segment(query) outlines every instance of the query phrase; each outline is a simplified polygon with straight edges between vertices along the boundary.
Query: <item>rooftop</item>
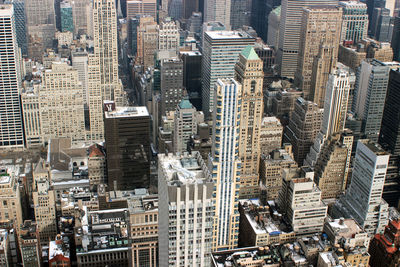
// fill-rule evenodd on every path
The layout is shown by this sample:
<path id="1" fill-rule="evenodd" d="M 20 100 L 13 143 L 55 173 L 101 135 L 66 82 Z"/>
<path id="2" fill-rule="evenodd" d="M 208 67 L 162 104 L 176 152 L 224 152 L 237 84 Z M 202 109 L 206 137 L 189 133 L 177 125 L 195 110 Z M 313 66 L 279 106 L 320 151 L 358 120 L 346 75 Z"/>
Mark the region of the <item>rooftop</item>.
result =
<path id="1" fill-rule="evenodd" d="M 175 185 L 196 183 L 200 184 L 205 182 L 210 179 L 207 168 L 206 167 L 204 161 L 203 161 L 199 152 L 193 152 L 193 154 L 183 153 L 184 154 L 175 155 L 171 153 L 167 155 L 159 154 L 159 167 L 163 171 L 166 181 L 171 185 Z"/>
<path id="2" fill-rule="evenodd" d="M 244 49 L 243 50 L 240 54 L 248 60 L 260 60 L 260 59 L 252 46 L 248 45 L 250 46 L 248 46 Z"/>
<path id="3" fill-rule="evenodd" d="M 105 117 L 108 118 L 113 118 L 132 117 L 138 117 L 149 116 L 149 114 L 147 108 L 144 106 L 139 106 L 137 107 L 115 107 L 117 108 L 113 111 L 106 111 L 105 113 Z"/>
<path id="4" fill-rule="evenodd" d="M 248 39 L 253 39 L 253 37 L 252 37 L 246 33 L 239 31 L 208 31 L 204 33 L 213 39 L 245 39 L 250 38 Z"/>

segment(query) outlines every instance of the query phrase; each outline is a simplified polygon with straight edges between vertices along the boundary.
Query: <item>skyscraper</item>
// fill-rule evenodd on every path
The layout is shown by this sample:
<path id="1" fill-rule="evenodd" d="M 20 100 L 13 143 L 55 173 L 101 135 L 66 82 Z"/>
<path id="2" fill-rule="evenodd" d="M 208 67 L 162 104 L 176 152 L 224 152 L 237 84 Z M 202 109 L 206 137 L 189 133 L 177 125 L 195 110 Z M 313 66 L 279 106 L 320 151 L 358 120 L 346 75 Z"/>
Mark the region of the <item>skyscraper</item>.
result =
<path id="1" fill-rule="evenodd" d="M 157 0 L 127 0 L 126 4 L 127 12 L 127 19 L 130 19 L 135 17 L 138 15 L 147 15 L 151 16 L 154 18 L 158 17 L 157 16 Z"/>
<path id="2" fill-rule="evenodd" d="M 230 19 L 230 24 L 233 30 L 238 29 L 245 25 L 250 26 L 251 11 L 252 9 L 251 4 L 252 6 L 252 1 L 250 0 L 231 0 L 231 9 L 230 14 L 231 18 Z"/>
<path id="3" fill-rule="evenodd" d="M 159 154 L 158 174 L 159 202 L 159 266 L 163 267 L 172 266 L 202 266 L 206 267 L 210 266 L 211 244 L 212 244 L 213 226 L 212 220 L 214 215 L 213 190 L 214 184 L 209 172 L 199 152 L 194 152 L 193 154 L 169 155 Z"/>
<path id="4" fill-rule="evenodd" d="M 368 29 L 368 23 L 367 4 L 357 1 L 342 1 L 338 3 L 343 9 L 343 17 L 341 37 L 341 41 L 352 41 L 355 45 L 358 41 L 367 37 Z"/>
<path id="5" fill-rule="evenodd" d="M 12 5 L 0 5 L 0 30 L 2 33 L 0 36 L 0 52 L 2 56 L 0 58 L 0 64 L 3 69 L 0 73 L 0 106 L 2 107 L 0 110 L 0 148 L 9 147 L 24 146 L 23 125 L 21 107 L 19 94 L 20 90 L 20 81 L 19 62 L 17 40 L 13 7 Z"/>
<path id="6" fill-rule="evenodd" d="M 239 145 L 241 102 L 241 85 L 233 79 L 222 80 L 218 79 L 215 89 L 216 106 L 213 112 L 213 143 L 211 156 L 209 159 L 209 169 L 212 174 L 214 185 L 214 198 L 215 212 L 213 232 L 213 250 L 230 249 L 234 248 L 238 245 L 239 217 L 238 204 L 240 184 L 240 171 L 241 163 L 239 157 Z"/>
<path id="7" fill-rule="evenodd" d="M 305 98 L 317 103 L 322 108 L 325 96 L 326 84 L 329 74 L 336 64 L 340 37 L 342 17 L 342 10 L 335 6 L 317 6 L 304 8 L 301 21 L 301 37 L 299 50 L 297 70 L 295 74 L 295 82 L 303 91 Z"/>
<path id="8" fill-rule="evenodd" d="M 46 71 L 43 77 L 44 86 L 39 92 L 41 133 L 46 143 L 50 138 L 69 137 L 75 142 L 85 141 L 86 137 L 84 111 L 84 101 L 82 84 L 78 79 L 78 72 L 66 63 L 54 62 L 51 69 Z"/>
<path id="9" fill-rule="evenodd" d="M 242 164 L 240 182 L 241 180 L 240 198 L 252 198 L 257 196 L 259 191 L 259 166 L 261 150 L 260 149 L 260 135 L 262 126 L 263 112 L 263 63 L 256 53 L 252 46 L 248 46 L 241 52 L 238 62 L 235 67 L 235 78 L 242 86 L 242 92 L 241 101 L 242 99 L 239 144 L 239 157 Z"/>
<path id="10" fill-rule="evenodd" d="M 62 32 L 71 31 L 69 32 L 74 32 L 73 14 L 73 10 L 70 2 L 68 2 L 64 1 L 60 3 L 60 11 L 61 19 L 60 17 L 61 23 L 61 30 Z"/>
<path id="11" fill-rule="evenodd" d="M 91 0 L 80 0 L 78 1 L 73 1 L 71 2 L 72 8 L 72 15 L 74 27 L 74 34 L 77 35 L 81 35 L 86 34 L 90 36 L 91 36 L 92 32 L 91 26 L 92 11 L 92 7 Z"/>
<path id="12" fill-rule="evenodd" d="M 185 19 L 189 19 L 193 12 L 198 12 L 199 10 L 199 0 L 183 0 L 183 18 Z"/>
<path id="13" fill-rule="evenodd" d="M 150 117 L 146 107 L 117 107 L 107 104 L 104 123 L 107 156 L 108 184 L 110 190 L 131 190 L 137 188 L 150 188 Z"/>
<path id="14" fill-rule="evenodd" d="M 27 55 L 28 52 L 27 43 L 26 20 L 25 15 L 25 1 L 23 0 L 14 0 L 10 1 L 10 0 L 4 3 L 12 3 L 14 8 L 15 24 L 17 37 L 17 41 L 18 45 L 21 49 L 23 55 Z"/>
<path id="15" fill-rule="evenodd" d="M 323 146 L 326 140 L 335 133 L 340 133 L 344 130 L 347 113 L 347 106 L 349 95 L 350 86 L 349 79 L 349 73 L 342 68 L 336 68 L 333 73 L 329 75 L 329 79 L 327 83 L 327 90 L 325 98 L 322 126 L 306 159 L 305 164 L 309 166 L 314 167 Z"/>
<path id="16" fill-rule="evenodd" d="M 185 92 L 183 85 L 183 64 L 182 60 L 175 58 L 168 58 L 161 61 L 161 116 L 165 115 L 169 112 L 174 112 L 177 106 L 181 101 L 184 96 Z"/>
<path id="17" fill-rule="evenodd" d="M 222 79 L 234 77 L 234 67 L 238 60 L 238 57 L 241 51 L 249 45 L 253 45 L 255 40 L 253 37 L 245 33 L 234 31 L 208 31 L 204 33 L 203 48 L 202 71 L 202 78 L 203 82 L 202 87 L 202 99 L 203 111 L 207 117 L 210 115 L 214 106 L 214 86 L 218 78 Z"/>
<path id="18" fill-rule="evenodd" d="M 382 198 L 382 193 L 389 159 L 389 155 L 382 150 L 377 144 L 367 140 L 359 140 L 357 144 L 357 148 L 353 166 L 352 178 L 350 186 L 345 195 L 338 200 L 335 204 L 332 211 L 334 217 L 352 217 L 362 226 L 367 233 L 372 234 L 381 232 L 388 223 L 388 205 Z"/>
<path id="19" fill-rule="evenodd" d="M 221 22 L 224 26 L 225 24 L 226 29 L 230 29 L 230 24 L 231 14 L 230 16 L 231 8 L 231 0 L 204 0 L 204 22 L 216 21 Z"/>
<path id="20" fill-rule="evenodd" d="M 28 53 L 29 57 L 37 59 L 41 59 L 43 53 L 46 48 L 52 48 L 56 29 L 55 10 L 55 5 L 54 0 L 25 0 L 26 23 L 26 27 L 28 40 Z"/>
<path id="21" fill-rule="evenodd" d="M 118 105 L 123 105 L 125 101 L 121 81 L 119 80 L 118 67 L 117 20 L 115 2 L 114 0 L 93 0 L 93 28 L 94 54 L 89 56 L 88 61 L 88 82 L 90 129 L 88 138 L 91 140 L 101 140 L 104 138 L 103 115 L 103 100 L 112 100 Z"/>
<path id="22" fill-rule="evenodd" d="M 188 99 L 183 99 L 177 106 L 174 116 L 174 130 L 173 134 L 174 134 L 173 140 L 174 144 L 174 152 L 183 152 L 187 151 L 189 141 L 192 136 L 197 133 L 197 123 L 195 115 L 196 115 L 196 110 L 193 106 Z"/>
<path id="23" fill-rule="evenodd" d="M 115 101 L 117 105 L 121 105 L 122 97 L 122 86 L 120 83 L 118 72 L 118 55 L 117 20 L 115 2 L 114 0 L 94 0 L 93 5 L 93 24 L 94 34 L 93 38 L 94 42 L 94 55 L 99 58 L 100 68 L 100 80 L 103 100 L 111 100 Z"/>
<path id="24" fill-rule="evenodd" d="M 292 144 L 293 148 L 293 152 L 294 158 L 300 166 L 302 165 L 304 160 L 309 152 L 312 145 L 320 129 L 322 121 L 323 113 L 323 109 L 319 108 L 316 104 L 310 101 L 307 101 L 300 97 L 296 100 L 294 110 L 291 114 L 289 123 L 284 134 L 284 142 L 288 142 Z"/>
<path id="25" fill-rule="evenodd" d="M 379 138 L 379 143 L 387 149 L 393 154 L 400 155 L 400 95 L 400 74 L 399 70 L 391 70 L 389 75 L 389 79 L 386 98 L 383 114 L 382 121 Z"/>
<path id="26" fill-rule="evenodd" d="M 301 23 L 302 13 L 301 11 L 303 7 L 310 7 L 318 5 L 337 5 L 339 1 L 331 0 L 282 0 L 280 30 L 277 60 L 280 67 L 280 72 L 281 76 L 293 78 L 297 68 L 298 56 L 300 46 L 301 32 Z"/>
<path id="27" fill-rule="evenodd" d="M 388 83 L 390 68 L 384 63 L 374 59 L 371 62 L 363 61 L 360 66 L 357 73 L 355 89 L 355 97 L 354 97 L 352 110 L 363 122 L 361 131 L 365 133 L 366 137 L 374 141 L 377 141 L 380 130 L 383 111 Z"/>

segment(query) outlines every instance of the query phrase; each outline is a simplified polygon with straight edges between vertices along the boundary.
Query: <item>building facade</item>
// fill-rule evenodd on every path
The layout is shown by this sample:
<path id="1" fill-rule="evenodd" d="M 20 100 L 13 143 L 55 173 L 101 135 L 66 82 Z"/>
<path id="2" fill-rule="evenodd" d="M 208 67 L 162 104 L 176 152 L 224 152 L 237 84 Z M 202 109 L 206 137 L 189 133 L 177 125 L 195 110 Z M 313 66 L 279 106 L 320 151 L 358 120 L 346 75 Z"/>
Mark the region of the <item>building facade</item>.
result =
<path id="1" fill-rule="evenodd" d="M 238 247 L 239 215 L 238 205 L 240 185 L 240 170 L 241 164 L 239 156 L 239 146 L 241 103 L 241 95 L 242 97 L 241 85 L 233 79 L 226 80 L 218 80 L 215 90 L 215 96 L 216 104 L 213 115 L 214 119 L 213 132 L 213 142 L 211 156 L 209 159 L 209 170 L 212 171 L 212 176 L 214 184 L 214 198 L 215 212 L 213 232 L 213 251 Z"/>
<path id="2" fill-rule="evenodd" d="M 195 152 L 191 156 L 187 153 L 175 156 L 171 154 L 165 155 L 160 153 L 159 158 L 159 214 L 159 266 L 210 266 L 210 257 L 212 249 L 213 231 L 213 221 L 214 215 L 213 206 L 213 181 L 206 165 L 199 152 Z"/>
<path id="3" fill-rule="evenodd" d="M 204 33 L 203 48 L 202 71 L 202 78 L 203 82 L 202 87 L 202 101 L 203 111 L 206 117 L 210 117 L 214 106 L 214 87 L 218 79 L 233 78 L 234 76 L 234 67 L 238 60 L 238 56 L 246 46 L 254 44 L 254 38 L 244 33 L 225 31 L 210 31 Z"/>
<path id="4" fill-rule="evenodd" d="M 0 53 L 5 56 L 1 56 L 0 63 L 5 69 L 0 74 L 0 105 L 3 107 L 0 111 L 0 148 L 15 147 L 23 147 L 24 145 L 23 126 L 21 104 L 19 95 L 20 89 L 20 73 L 17 40 L 15 21 L 14 10 L 12 5 L 2 5 L 0 8 L 0 29 L 3 33 L 0 37 L 2 41 L 0 45 Z"/>

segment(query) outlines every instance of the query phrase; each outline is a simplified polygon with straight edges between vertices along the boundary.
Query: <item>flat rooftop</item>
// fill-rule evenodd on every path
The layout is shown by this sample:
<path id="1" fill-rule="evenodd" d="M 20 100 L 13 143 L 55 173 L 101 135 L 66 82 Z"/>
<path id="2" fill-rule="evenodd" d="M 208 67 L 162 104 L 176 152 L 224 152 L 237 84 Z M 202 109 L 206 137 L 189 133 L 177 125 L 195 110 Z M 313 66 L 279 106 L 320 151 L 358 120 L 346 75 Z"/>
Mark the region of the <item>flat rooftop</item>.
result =
<path id="1" fill-rule="evenodd" d="M 149 116 L 149 114 L 147 108 L 144 106 L 138 106 L 136 107 L 115 107 L 117 108 L 113 111 L 106 111 L 105 113 L 105 117 L 108 118 L 114 118 L 133 117 L 138 117 Z"/>
<path id="2" fill-rule="evenodd" d="M 255 39 L 248 34 L 240 31 L 239 31 L 206 31 L 206 35 L 210 36 L 213 39 Z"/>

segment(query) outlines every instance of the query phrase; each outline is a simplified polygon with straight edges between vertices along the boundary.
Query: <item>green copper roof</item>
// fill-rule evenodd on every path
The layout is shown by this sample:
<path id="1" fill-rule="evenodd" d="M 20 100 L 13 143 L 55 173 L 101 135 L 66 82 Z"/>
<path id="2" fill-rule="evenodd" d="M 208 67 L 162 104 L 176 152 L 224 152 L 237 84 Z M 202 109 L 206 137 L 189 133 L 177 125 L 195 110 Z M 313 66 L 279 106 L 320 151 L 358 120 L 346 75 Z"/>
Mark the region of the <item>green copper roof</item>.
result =
<path id="1" fill-rule="evenodd" d="M 191 103 L 188 99 L 182 99 L 180 103 L 179 102 L 179 107 L 182 109 L 191 109 L 193 107 Z"/>
<path id="2" fill-rule="evenodd" d="M 281 6 L 279 6 L 277 7 L 270 12 L 277 14 L 275 15 L 279 16 L 281 15 Z"/>
<path id="3" fill-rule="evenodd" d="M 246 47 L 241 53 L 241 55 L 245 57 L 246 59 L 251 60 L 259 60 L 259 58 L 255 51 L 253 47 L 249 45 L 249 46 Z"/>

